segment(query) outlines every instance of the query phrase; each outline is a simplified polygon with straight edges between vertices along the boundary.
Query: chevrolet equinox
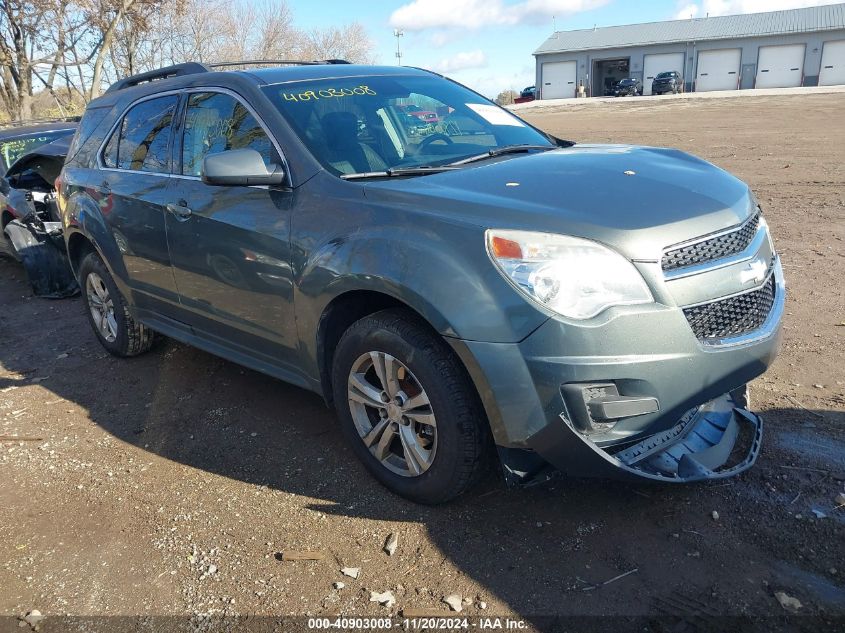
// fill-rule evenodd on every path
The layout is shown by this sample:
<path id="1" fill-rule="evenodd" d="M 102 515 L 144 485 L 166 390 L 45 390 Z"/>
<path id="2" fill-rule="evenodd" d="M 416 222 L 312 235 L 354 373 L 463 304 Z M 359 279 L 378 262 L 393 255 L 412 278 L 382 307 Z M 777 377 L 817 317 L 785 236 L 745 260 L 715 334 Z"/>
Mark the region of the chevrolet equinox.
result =
<path id="1" fill-rule="evenodd" d="M 87 106 L 57 186 L 67 248 L 93 330 L 105 349 L 120 357 L 143 353 L 160 333 L 320 394 L 335 410 L 353 451 L 377 480 L 400 495 L 424 503 L 442 503 L 466 491 L 489 463 L 500 463 L 508 483 L 527 483 L 555 469 L 569 475 L 684 483 L 731 476 L 752 466 L 761 448 L 762 420 L 750 411 L 745 384 L 765 371 L 777 352 L 785 295 L 781 266 L 759 205 L 746 184 L 711 164 L 675 149 L 575 143 L 550 136 L 470 90 L 437 74 L 407 67 L 372 67 L 332 61 L 231 70 L 191 62 L 123 79 Z M 410 108 L 437 114 L 429 125 L 407 115 Z"/>

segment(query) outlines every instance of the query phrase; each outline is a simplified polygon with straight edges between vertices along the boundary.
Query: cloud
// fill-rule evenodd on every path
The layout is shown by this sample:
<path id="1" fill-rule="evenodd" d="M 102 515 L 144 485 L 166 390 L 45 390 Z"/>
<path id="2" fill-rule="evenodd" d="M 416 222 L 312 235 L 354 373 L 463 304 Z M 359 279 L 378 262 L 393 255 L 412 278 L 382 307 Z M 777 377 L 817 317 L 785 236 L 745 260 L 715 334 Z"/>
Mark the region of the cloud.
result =
<path id="1" fill-rule="evenodd" d="M 429 38 L 430 45 L 436 48 L 441 48 L 464 37 L 464 33 L 455 29 L 450 29 L 446 30 L 438 30 L 431 34 Z"/>
<path id="2" fill-rule="evenodd" d="M 673 19 L 688 19 L 691 17 L 698 17 L 701 10 L 698 4 L 691 3 L 682 6 L 676 13 Z"/>
<path id="3" fill-rule="evenodd" d="M 675 19 L 687 19 L 691 16 L 696 17 L 728 15 L 783 10 L 838 3 L 842 0 L 702 0 L 698 2 L 690 3 L 679 2 Z"/>
<path id="4" fill-rule="evenodd" d="M 475 51 L 460 52 L 450 57 L 444 58 L 433 65 L 432 69 L 445 74 L 469 69 L 485 67 L 487 63 L 485 54 L 480 50 L 473 50 Z"/>
<path id="5" fill-rule="evenodd" d="M 414 0 L 397 9 L 391 14 L 389 22 L 392 27 L 412 31 L 420 31 L 432 28 L 455 28 L 476 30 L 487 26 L 510 26 L 526 23 L 538 23 L 550 20 L 552 16 L 564 16 L 596 8 L 606 4 L 611 0 L 523 0 L 508 5 L 502 0 Z"/>

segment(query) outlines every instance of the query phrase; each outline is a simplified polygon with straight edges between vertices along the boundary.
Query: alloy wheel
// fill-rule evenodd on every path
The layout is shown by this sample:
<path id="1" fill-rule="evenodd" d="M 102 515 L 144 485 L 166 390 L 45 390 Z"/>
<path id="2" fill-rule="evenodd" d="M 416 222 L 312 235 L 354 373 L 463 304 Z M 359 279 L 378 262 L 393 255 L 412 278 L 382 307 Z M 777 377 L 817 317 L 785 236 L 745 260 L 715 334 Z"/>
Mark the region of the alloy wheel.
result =
<path id="1" fill-rule="evenodd" d="M 88 304 L 94 324 L 100 334 L 110 344 L 116 340 L 118 328 L 115 317 L 113 300 L 103 279 L 97 273 L 91 272 L 86 279 L 86 295 Z"/>
<path id="2" fill-rule="evenodd" d="M 434 459 L 437 446 L 437 427 L 434 413 L 425 390 L 407 366 L 398 359 L 384 352 L 373 351 L 360 355 L 353 365 L 349 374 L 347 387 L 350 409 L 357 432 L 370 452 L 381 464 L 394 473 L 406 477 L 420 476 L 430 468 Z"/>

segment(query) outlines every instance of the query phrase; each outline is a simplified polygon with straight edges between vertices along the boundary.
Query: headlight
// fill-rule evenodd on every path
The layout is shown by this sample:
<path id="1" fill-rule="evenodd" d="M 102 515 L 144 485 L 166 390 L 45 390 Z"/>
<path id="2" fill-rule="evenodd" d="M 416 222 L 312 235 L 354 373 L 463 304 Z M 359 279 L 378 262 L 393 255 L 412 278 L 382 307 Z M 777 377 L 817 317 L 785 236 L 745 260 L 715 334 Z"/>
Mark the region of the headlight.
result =
<path id="1" fill-rule="evenodd" d="M 492 260 L 503 274 L 518 290 L 543 306 L 563 316 L 575 319 L 592 318 L 610 306 L 652 303 L 653 298 L 642 276 L 629 261 L 614 251 L 594 241 L 562 235 L 533 232 L 489 229 L 486 233 L 487 250 Z"/>

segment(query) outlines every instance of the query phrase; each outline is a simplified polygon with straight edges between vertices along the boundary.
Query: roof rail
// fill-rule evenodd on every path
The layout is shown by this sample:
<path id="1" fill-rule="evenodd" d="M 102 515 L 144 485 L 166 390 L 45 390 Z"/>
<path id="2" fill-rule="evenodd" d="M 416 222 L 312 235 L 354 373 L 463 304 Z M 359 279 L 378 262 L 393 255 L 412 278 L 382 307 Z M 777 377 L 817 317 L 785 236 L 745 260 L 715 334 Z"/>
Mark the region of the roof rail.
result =
<path id="1" fill-rule="evenodd" d="M 167 67 L 131 76 L 113 83 L 105 92 L 108 93 L 139 85 L 140 84 L 173 77 L 201 73 L 209 72 L 209 68 L 202 64 L 194 62 L 188 62 Z"/>
<path id="2" fill-rule="evenodd" d="M 337 64 L 350 64 L 347 60 L 335 59 L 309 61 L 299 60 L 246 60 L 219 62 L 208 64 L 204 64 L 196 62 L 190 62 L 174 65 L 124 78 L 114 83 L 107 89 L 106 93 L 115 92 L 127 88 L 136 86 L 140 84 L 173 77 L 210 72 L 214 69 L 236 66 L 277 65 L 314 65 Z"/>
<path id="3" fill-rule="evenodd" d="M 270 65 L 314 65 L 337 64 L 349 64 L 349 61 L 338 59 L 316 60 L 309 61 L 307 60 L 280 60 L 261 59 L 257 60 L 247 60 L 218 62 L 205 65 L 211 69 L 239 66 Z"/>

